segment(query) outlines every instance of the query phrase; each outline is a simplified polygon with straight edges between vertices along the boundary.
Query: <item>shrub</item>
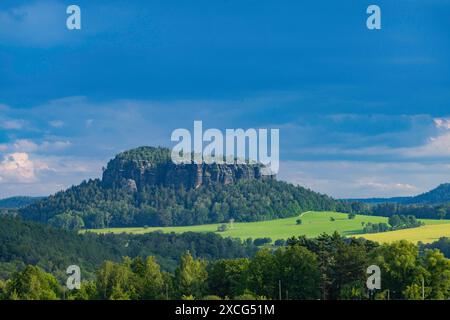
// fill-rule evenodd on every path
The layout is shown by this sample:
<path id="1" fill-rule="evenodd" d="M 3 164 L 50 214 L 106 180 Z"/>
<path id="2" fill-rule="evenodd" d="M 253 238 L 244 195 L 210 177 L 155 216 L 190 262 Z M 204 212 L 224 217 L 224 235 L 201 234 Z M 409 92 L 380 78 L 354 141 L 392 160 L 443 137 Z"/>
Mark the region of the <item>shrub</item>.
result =
<path id="1" fill-rule="evenodd" d="M 271 243 L 272 241 L 272 239 L 268 237 L 264 237 L 266 238 L 259 238 L 255 239 L 253 243 L 254 243 L 255 246 L 260 246 Z"/>
<path id="2" fill-rule="evenodd" d="M 228 230 L 229 229 L 228 225 L 224 224 L 223 224 L 219 226 L 218 225 L 217 231 L 220 232 L 224 232 Z"/>

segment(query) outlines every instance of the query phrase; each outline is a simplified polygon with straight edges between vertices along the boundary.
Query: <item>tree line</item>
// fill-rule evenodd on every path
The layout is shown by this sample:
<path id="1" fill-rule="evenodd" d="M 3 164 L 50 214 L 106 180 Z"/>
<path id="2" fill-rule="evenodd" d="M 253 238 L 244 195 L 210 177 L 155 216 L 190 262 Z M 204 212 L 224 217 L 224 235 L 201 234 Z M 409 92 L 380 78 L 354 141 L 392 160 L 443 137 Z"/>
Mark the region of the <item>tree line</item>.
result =
<path id="1" fill-rule="evenodd" d="M 195 258 L 189 250 L 182 255 L 174 271 L 163 271 L 154 256 L 125 258 L 118 262 L 106 261 L 95 271 L 95 278 L 82 282 L 80 290 L 65 291 L 54 276 L 35 266 L 28 265 L 22 270 L 13 274 L 8 280 L 0 282 L 0 296 L 4 299 L 204 299 L 365 299 L 373 298 L 378 299 L 422 299 L 422 288 L 426 299 L 450 299 L 450 262 L 439 250 L 426 248 L 421 251 L 417 245 L 404 241 L 381 245 L 360 239 L 345 239 L 336 233 L 332 235 L 323 235 L 315 239 L 300 237 L 289 239 L 285 247 L 260 249 L 252 258 L 221 259 L 211 261 Z M 381 268 L 382 288 L 370 294 L 366 287 L 366 268 L 373 263 Z"/>
<path id="2" fill-rule="evenodd" d="M 446 203 L 432 204 L 433 203 L 425 204 L 409 204 L 388 202 L 384 203 L 366 203 L 355 201 L 342 201 L 346 204 L 342 206 L 345 210 L 341 212 L 347 212 L 364 215 L 368 215 L 390 217 L 395 215 L 400 216 L 413 216 L 418 219 L 450 219 L 450 202 Z"/>
<path id="3" fill-rule="evenodd" d="M 393 215 L 388 218 L 388 223 L 381 222 L 379 223 L 373 223 L 369 222 L 364 224 L 363 231 L 365 233 L 374 233 L 390 231 L 419 227 L 424 225 L 424 223 L 416 219 L 416 217 L 411 215 L 407 216 L 401 215 Z"/>

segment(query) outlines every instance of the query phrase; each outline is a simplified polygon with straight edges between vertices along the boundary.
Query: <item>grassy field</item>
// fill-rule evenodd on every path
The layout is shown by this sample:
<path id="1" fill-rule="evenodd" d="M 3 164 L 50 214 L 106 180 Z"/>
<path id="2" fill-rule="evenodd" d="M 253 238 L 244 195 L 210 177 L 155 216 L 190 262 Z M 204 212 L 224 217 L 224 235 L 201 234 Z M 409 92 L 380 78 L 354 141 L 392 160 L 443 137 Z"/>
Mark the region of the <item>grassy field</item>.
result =
<path id="1" fill-rule="evenodd" d="M 429 243 L 437 240 L 441 237 L 450 237 L 450 225 L 447 220 L 444 222 L 440 221 L 440 223 L 431 223 L 419 228 L 408 229 L 395 231 L 372 234 L 368 234 L 364 235 L 364 238 L 382 243 L 390 242 L 405 239 L 415 243 L 420 241 L 424 243 Z M 428 220 L 421 220 L 426 222 Z"/>
<path id="2" fill-rule="evenodd" d="M 302 224 L 297 226 L 296 221 L 299 217 L 295 217 L 266 221 L 243 223 L 234 223 L 232 229 L 218 233 L 225 237 L 235 237 L 243 239 L 269 237 L 273 240 L 284 239 L 294 236 L 304 235 L 308 237 L 315 237 L 324 232 L 330 234 L 336 231 L 345 236 L 362 236 L 363 231 L 362 222 L 370 222 L 374 223 L 383 222 L 387 222 L 387 218 L 370 216 L 357 215 L 355 219 L 349 220 L 347 214 L 332 212 L 306 212 L 301 215 Z M 431 242 L 442 236 L 450 236 L 450 221 L 430 220 L 422 220 L 427 224 L 423 227 L 398 231 L 373 234 L 365 234 L 364 237 L 373 240 L 381 242 L 389 242 L 402 239 L 413 241 Z M 168 227 L 130 228 L 114 228 L 90 230 L 88 231 L 99 233 L 127 233 L 140 234 L 160 230 L 164 232 L 172 232 L 181 233 L 189 231 L 198 232 L 217 232 L 217 229 L 220 224 L 210 224 L 206 225 L 181 227 Z M 332 217 L 336 221 L 331 221 Z"/>

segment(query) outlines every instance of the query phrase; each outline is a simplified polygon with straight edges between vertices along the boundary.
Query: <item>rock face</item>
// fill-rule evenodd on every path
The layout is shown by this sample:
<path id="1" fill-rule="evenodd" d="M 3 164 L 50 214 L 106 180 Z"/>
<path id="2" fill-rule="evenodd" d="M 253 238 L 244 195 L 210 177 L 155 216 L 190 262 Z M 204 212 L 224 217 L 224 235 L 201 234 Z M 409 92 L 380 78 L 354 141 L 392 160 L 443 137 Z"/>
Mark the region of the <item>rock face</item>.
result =
<path id="1" fill-rule="evenodd" d="M 212 183 L 230 184 L 240 180 L 265 179 L 274 179 L 276 176 L 262 176 L 263 166 L 258 164 L 197 164 L 193 163 L 176 165 L 170 159 L 168 155 L 170 154 L 168 149 L 158 148 L 142 147 L 120 154 L 109 162 L 103 173 L 102 182 L 105 187 L 114 188 L 123 188 L 131 192 L 135 192 L 146 186 L 154 185 L 173 186 L 178 186 L 182 185 L 186 188 L 195 188 Z M 158 158 L 152 156 L 156 151 L 163 155 Z"/>

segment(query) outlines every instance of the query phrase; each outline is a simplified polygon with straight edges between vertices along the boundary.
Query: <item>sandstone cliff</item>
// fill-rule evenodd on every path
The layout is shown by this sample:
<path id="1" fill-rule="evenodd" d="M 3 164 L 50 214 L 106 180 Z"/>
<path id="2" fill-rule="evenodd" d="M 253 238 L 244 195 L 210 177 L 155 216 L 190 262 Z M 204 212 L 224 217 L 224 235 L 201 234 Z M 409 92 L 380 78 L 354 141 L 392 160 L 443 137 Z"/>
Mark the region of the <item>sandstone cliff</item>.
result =
<path id="1" fill-rule="evenodd" d="M 110 161 L 103 173 L 102 182 L 104 186 L 111 188 L 125 188 L 133 193 L 145 186 L 152 185 L 175 186 L 182 185 L 187 188 L 194 188 L 212 183 L 230 184 L 240 180 L 249 180 L 272 179 L 276 177 L 272 176 L 263 176 L 261 173 L 263 166 L 258 164 L 197 164 L 196 163 L 175 165 L 170 158 L 170 150 L 163 148 L 141 147 L 120 154 Z"/>

